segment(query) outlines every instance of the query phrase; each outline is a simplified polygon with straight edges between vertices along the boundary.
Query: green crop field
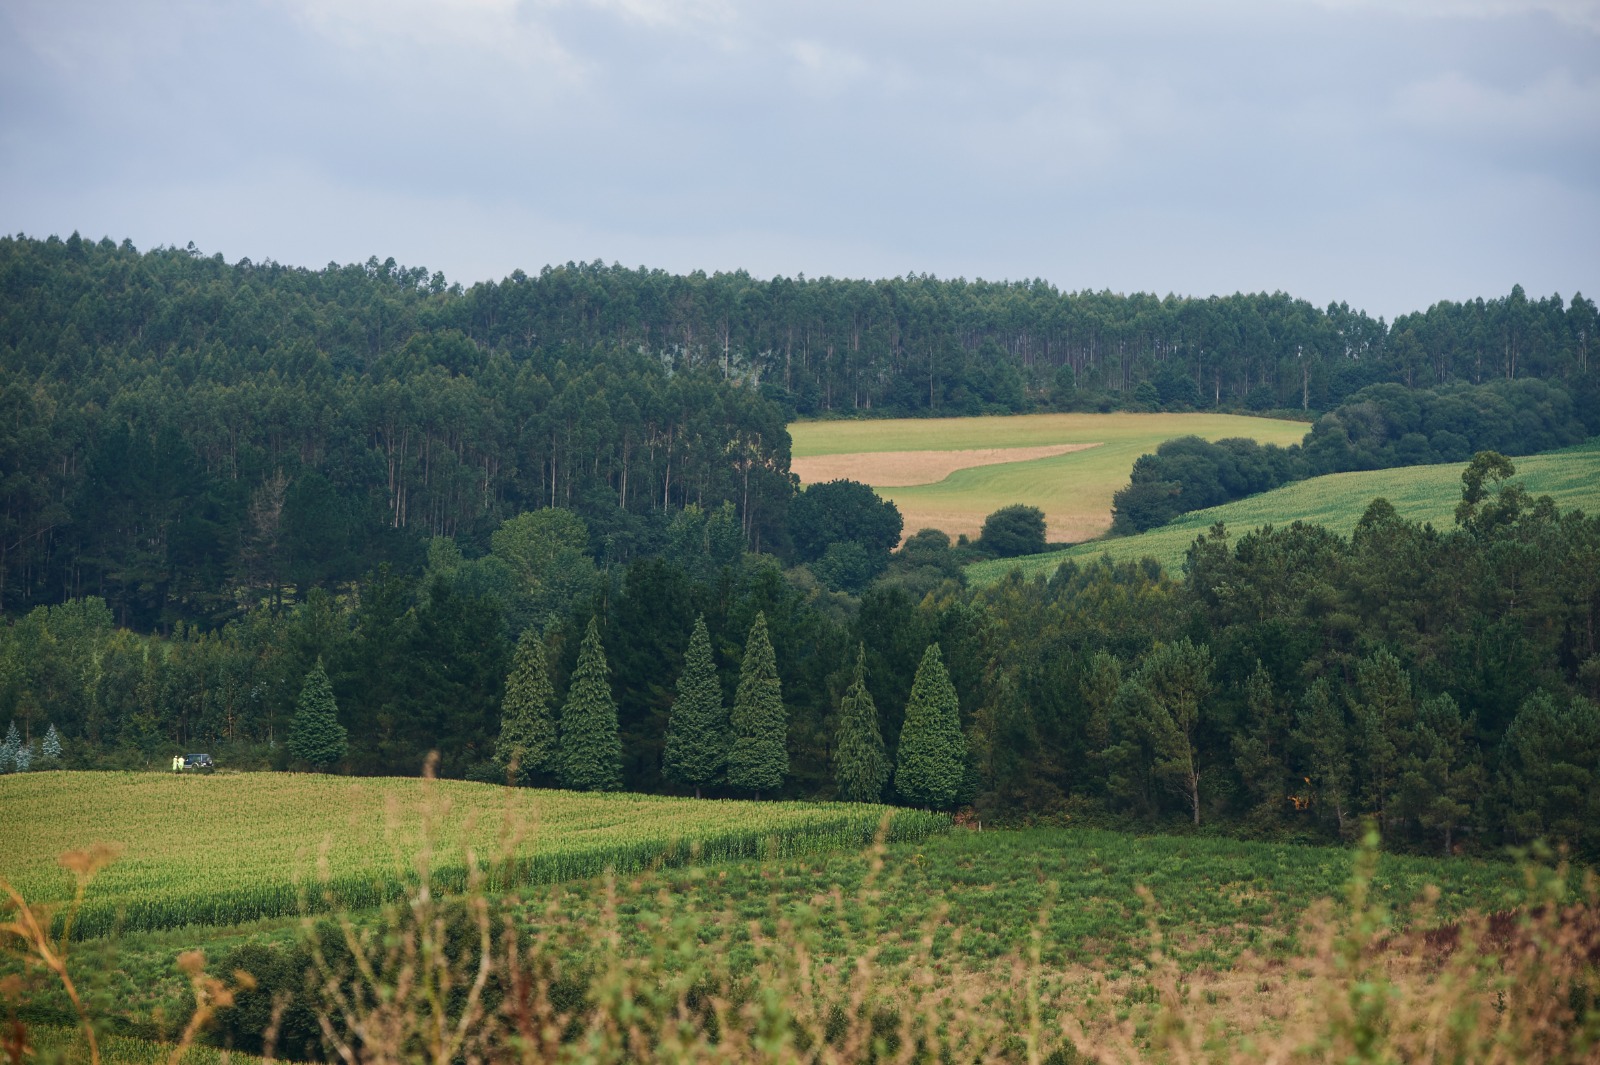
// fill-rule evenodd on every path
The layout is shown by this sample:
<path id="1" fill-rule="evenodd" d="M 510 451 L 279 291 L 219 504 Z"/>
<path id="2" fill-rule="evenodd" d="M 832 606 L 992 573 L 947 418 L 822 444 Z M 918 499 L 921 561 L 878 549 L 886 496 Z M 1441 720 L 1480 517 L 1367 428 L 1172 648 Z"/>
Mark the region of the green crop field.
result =
<path id="1" fill-rule="evenodd" d="M 1465 463 L 1445 464 L 1334 474 L 1299 482 L 1249 498 L 1183 515 L 1167 525 L 1140 535 L 1089 542 L 1059 551 L 1019 559 L 984 561 L 967 567 L 968 580 L 978 584 L 992 583 L 1014 569 L 1029 575 L 1050 574 L 1066 559 L 1086 560 L 1106 553 L 1119 562 L 1152 556 L 1172 573 L 1180 573 L 1187 548 L 1214 523 L 1223 522 L 1236 536 L 1267 524 L 1285 525 L 1298 520 L 1323 526 L 1347 536 L 1374 497 L 1385 497 L 1404 518 L 1445 528 L 1452 526 L 1455 506 L 1459 502 Z M 1599 439 L 1564 450 L 1512 459 L 1519 479 L 1532 495 L 1551 495 L 1562 509 L 1580 509 L 1592 514 L 1600 510 L 1600 443 Z"/>
<path id="2" fill-rule="evenodd" d="M 908 955 L 924 935 L 931 935 L 935 954 L 973 971 L 1022 949 L 1043 918 L 1043 959 L 1050 964 L 1123 970 L 1148 956 L 1150 912 L 1140 900 L 1139 888 L 1149 889 L 1174 956 L 1185 966 L 1225 965 L 1243 950 L 1287 949 L 1305 912 L 1316 900 L 1340 898 L 1354 871 L 1354 852 L 1347 848 L 1189 836 L 1147 836 L 1085 828 L 953 832 L 887 848 L 882 872 L 863 853 L 835 852 L 792 859 L 662 871 L 617 906 L 624 919 L 637 916 L 641 944 L 660 916 L 661 898 L 681 899 L 723 927 L 735 943 L 747 943 L 753 935 L 776 935 L 780 921 L 816 926 L 821 955 L 844 953 L 870 922 L 886 963 Z M 1508 863 L 1383 854 L 1372 883 L 1374 899 L 1401 915 L 1432 886 L 1440 889 L 1436 920 L 1470 909 L 1493 911 L 1520 903 L 1527 887 L 1520 869 Z M 600 920 L 600 894 L 575 886 L 551 888 L 564 919 L 580 931 Z M 528 915 L 536 921 L 546 899 L 530 892 Z"/>
<path id="3" fill-rule="evenodd" d="M 1058 986 L 1097 987 L 1112 1001 L 1147 991 L 1154 919 L 1167 958 L 1204 982 L 1228 973 L 1246 951 L 1281 968 L 1304 947 L 1300 923 L 1318 900 L 1341 898 L 1356 866 L 1354 851 L 1344 848 L 1193 836 L 1141 836 L 1084 827 L 1009 831 L 955 831 L 871 849 L 853 848 L 780 858 L 719 862 L 638 873 L 608 890 L 593 880 L 521 888 L 510 901 L 520 925 L 582 971 L 602 952 L 643 959 L 659 948 L 663 928 L 680 920 L 693 924 L 693 942 L 743 972 L 770 946 L 792 936 L 825 965 L 870 950 L 886 972 L 959 981 L 969 974 L 1007 974 L 1038 931 L 1040 961 Z M 190 991 L 173 960 L 180 951 L 198 948 L 217 961 L 242 944 L 289 946 L 305 933 L 297 921 L 279 919 L 238 928 L 161 930 L 78 944 L 74 957 L 110 1010 L 107 1020 L 126 1031 L 166 1037 Z M 1383 854 L 1370 881 L 1372 896 L 1404 925 L 1430 887 L 1439 889 L 1437 904 L 1418 917 L 1431 924 L 1466 910 L 1495 911 L 1525 902 L 1529 885 L 1518 867 L 1506 863 Z M 1253 1011 L 1273 1004 L 1281 992 L 1260 989 L 1252 979 L 1234 990 Z M 56 990 L 48 990 L 36 1005 L 35 1015 L 65 1019 L 70 1007 Z M 1102 1008 L 1072 998 L 1085 1013 Z M 356 914 L 357 924 L 370 924 L 376 915 Z M 126 1052 L 118 1060 L 146 1060 Z"/>
<path id="4" fill-rule="evenodd" d="M 1173 436 L 1196 435 L 1211 440 L 1238 436 L 1281 445 L 1300 443 L 1309 427 L 1301 422 L 1216 414 L 1114 414 L 1051 414 L 934 419 L 800 422 L 789 427 L 796 459 L 820 456 L 865 456 L 886 452 L 934 452 L 1057 445 L 1095 445 L 1082 450 L 1044 458 L 957 470 L 935 483 L 898 487 L 873 482 L 869 474 L 853 478 L 870 483 L 903 512 L 907 534 L 927 526 L 951 533 L 976 534 L 985 516 L 1006 505 L 1021 503 L 1040 507 L 1046 514 L 1050 539 L 1068 541 L 1101 535 L 1109 528 L 1112 495 L 1128 481 L 1134 460 Z"/>
<path id="5" fill-rule="evenodd" d="M 806 853 L 836 847 L 859 848 L 877 833 L 887 808 L 846 804 L 697 801 L 656 796 L 587 794 L 415 779 L 360 779 L 288 774 L 232 774 L 189 778 L 162 774 L 45 772 L 0 776 L 0 873 L 29 898 L 50 901 L 69 895 L 69 876 L 55 864 L 59 854 L 103 842 L 120 846 L 121 856 L 97 879 L 76 930 L 88 936 L 113 930 L 228 924 L 327 906 L 366 907 L 396 896 L 415 868 L 422 838 L 431 839 L 433 878 L 443 886 L 463 883 L 469 849 L 505 885 L 592 876 L 609 867 L 625 872 L 660 863 Z M 892 834 L 917 837 L 943 828 L 946 818 L 912 811 L 893 811 Z"/>

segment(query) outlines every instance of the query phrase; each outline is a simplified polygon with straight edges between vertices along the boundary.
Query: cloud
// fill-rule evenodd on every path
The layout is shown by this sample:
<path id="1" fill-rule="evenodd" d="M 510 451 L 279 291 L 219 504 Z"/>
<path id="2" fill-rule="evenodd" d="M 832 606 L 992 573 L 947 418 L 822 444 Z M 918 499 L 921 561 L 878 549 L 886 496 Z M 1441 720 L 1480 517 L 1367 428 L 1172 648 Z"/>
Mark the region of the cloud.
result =
<path id="1" fill-rule="evenodd" d="M 1566 69 L 1556 69 L 1528 84 L 1502 87 L 1455 70 L 1402 86 L 1396 94 L 1394 112 L 1396 119 L 1414 130 L 1460 139 L 1514 148 L 1531 144 L 1560 145 L 1600 137 L 1600 76 L 1581 79 Z"/>
<path id="2" fill-rule="evenodd" d="M 576 258 L 690 268 L 863 276 L 910 271 L 1051 279 L 1063 285 L 1203 293 L 1253 286 L 1288 289 L 1318 300 L 1364 297 L 1375 313 L 1393 313 L 1503 277 L 1600 291 L 1600 58 L 1594 33 L 1577 29 L 1600 3 L 1423 0 L 1144 0 L 1066 5 L 1044 0 L 975 5 L 916 0 L 237 0 L 12 0 L 0 15 L 0 230 L 46 232 L 83 228 L 300 264 L 391 255 L 465 279 Z"/>
<path id="3" fill-rule="evenodd" d="M 1307 0 L 1311 3 L 1331 9 L 1360 11 L 1383 10 L 1393 14 L 1426 18 L 1475 19 L 1499 19 L 1537 14 L 1549 15 L 1567 25 L 1600 34 L 1600 0 Z"/>

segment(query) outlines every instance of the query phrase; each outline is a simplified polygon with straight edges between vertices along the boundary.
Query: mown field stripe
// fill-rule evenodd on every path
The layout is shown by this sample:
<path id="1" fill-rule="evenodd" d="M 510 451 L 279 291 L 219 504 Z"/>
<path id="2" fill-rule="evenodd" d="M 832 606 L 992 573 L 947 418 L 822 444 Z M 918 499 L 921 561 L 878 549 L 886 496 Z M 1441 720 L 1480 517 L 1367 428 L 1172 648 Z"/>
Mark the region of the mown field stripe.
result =
<path id="1" fill-rule="evenodd" d="M 760 803 L 510 789 L 459 782 L 248 774 L 179 779 L 166 774 L 54 773 L 0 777 L 0 803 L 9 813 L 6 845 L 0 848 L 0 873 L 37 901 L 65 898 L 69 879 L 55 864 L 57 854 L 99 842 L 120 843 L 124 854 L 97 879 L 73 932 L 83 936 L 194 925 L 219 925 L 336 908 L 362 909 L 395 899 L 415 880 L 419 855 L 428 854 L 432 880 L 445 890 L 458 889 L 467 881 L 468 850 L 477 855 L 491 889 L 596 876 L 608 868 L 622 872 L 701 861 L 793 856 L 837 848 L 858 848 L 871 841 L 888 815 L 890 839 L 917 839 L 948 826 L 948 818 L 919 812 L 840 803 Z"/>
<path id="2" fill-rule="evenodd" d="M 1136 536 L 1096 540 L 1059 551 L 1009 560 L 992 560 L 972 564 L 965 569 L 969 581 L 981 585 L 993 583 L 1015 569 L 1027 576 L 1052 574 L 1064 560 L 1084 561 L 1105 554 L 1120 562 L 1152 557 L 1173 574 L 1181 573 L 1184 556 L 1194 540 L 1220 521 L 1236 536 L 1268 524 L 1283 526 L 1297 520 L 1322 525 L 1347 537 L 1373 498 L 1385 497 L 1405 519 L 1451 528 L 1465 462 L 1327 475 L 1292 484 L 1249 498 L 1184 515 L 1167 526 Z M 1513 459 L 1519 481 L 1535 496 L 1549 494 L 1562 509 L 1580 509 L 1590 514 L 1600 512 L 1600 442 L 1599 438 L 1571 448 Z"/>

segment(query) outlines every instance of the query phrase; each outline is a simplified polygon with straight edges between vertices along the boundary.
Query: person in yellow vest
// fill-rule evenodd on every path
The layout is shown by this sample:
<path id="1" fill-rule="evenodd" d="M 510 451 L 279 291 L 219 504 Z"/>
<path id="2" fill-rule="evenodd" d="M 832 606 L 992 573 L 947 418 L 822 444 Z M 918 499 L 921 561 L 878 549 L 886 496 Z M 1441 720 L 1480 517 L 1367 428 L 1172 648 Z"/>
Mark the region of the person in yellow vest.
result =
<path id="1" fill-rule="evenodd" d="M 175 755 L 173 759 L 173 763 L 172 767 L 175 772 L 180 771 L 183 767 L 182 762 L 183 760 L 181 755 Z"/>

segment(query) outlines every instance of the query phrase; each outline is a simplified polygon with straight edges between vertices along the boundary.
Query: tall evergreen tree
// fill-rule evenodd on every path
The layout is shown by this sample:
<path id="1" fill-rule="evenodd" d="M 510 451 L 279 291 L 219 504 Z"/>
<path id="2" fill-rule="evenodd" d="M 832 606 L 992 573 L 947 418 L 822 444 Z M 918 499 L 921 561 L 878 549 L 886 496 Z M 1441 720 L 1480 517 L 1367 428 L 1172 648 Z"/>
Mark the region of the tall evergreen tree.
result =
<path id="1" fill-rule="evenodd" d="M 1172 643 L 1158 645 L 1145 657 L 1131 682 L 1145 694 L 1145 723 L 1153 756 L 1154 774 L 1187 799 L 1194 825 L 1201 824 L 1201 778 L 1199 735 L 1202 713 L 1212 690 L 1212 658 L 1209 648 L 1184 638 Z"/>
<path id="2" fill-rule="evenodd" d="M 663 757 L 663 773 L 667 780 L 680 786 L 693 787 L 697 798 L 701 797 L 702 788 L 718 782 L 726 772 L 730 743 L 729 722 L 716 669 L 708 630 L 703 615 L 696 620 L 668 720 Z"/>
<path id="3" fill-rule="evenodd" d="M 1364 778 L 1362 798 L 1367 809 L 1376 814 L 1380 827 L 1386 828 L 1392 817 L 1401 812 L 1391 809 L 1398 797 L 1403 762 L 1416 721 L 1416 709 L 1411 679 L 1398 659 L 1386 649 L 1381 649 L 1356 663 L 1357 685 L 1361 698 L 1351 698 L 1352 714 L 1357 726 Z"/>
<path id="4" fill-rule="evenodd" d="M 501 730 L 495 746 L 495 761 L 510 774 L 515 766 L 516 783 L 530 784 L 553 769 L 557 735 L 553 712 L 554 693 L 549 677 L 544 646 L 536 628 L 531 625 L 524 630 L 516 648 L 502 703 Z"/>
<path id="5" fill-rule="evenodd" d="M 1513 839 L 1524 843 L 1541 837 L 1571 846 L 1586 858 L 1600 855 L 1600 707 L 1580 696 L 1561 701 L 1539 688 L 1523 702 L 1504 737 L 1502 758 L 1496 790 L 1506 828 Z"/>
<path id="6" fill-rule="evenodd" d="M 857 802 L 878 802 L 891 775 L 886 748 L 881 735 L 876 707 L 865 682 L 866 664 L 864 642 L 860 646 L 853 679 L 842 700 L 834 757 L 835 781 L 840 799 Z"/>
<path id="7" fill-rule="evenodd" d="M 1292 737 L 1300 752 L 1300 759 L 1319 804 L 1319 810 L 1332 810 L 1340 835 L 1346 834 L 1351 794 L 1351 756 L 1344 710 L 1332 694 L 1327 678 L 1318 678 L 1307 691 L 1296 713 L 1296 726 Z"/>
<path id="8" fill-rule="evenodd" d="M 787 713 L 782 701 L 781 688 L 764 613 L 758 613 L 747 639 L 738 688 L 730 717 L 733 733 L 733 742 L 728 759 L 728 783 L 735 788 L 753 792 L 758 799 L 763 790 L 771 792 L 781 787 L 788 770 L 787 732 Z"/>
<path id="9" fill-rule="evenodd" d="M 1254 822 L 1265 826 L 1275 823 L 1285 805 L 1284 797 L 1287 774 L 1284 746 L 1288 730 L 1288 716 L 1280 707 L 1274 694 L 1271 674 L 1258 658 L 1255 669 L 1245 685 L 1247 715 L 1245 725 L 1232 739 L 1235 767 L 1254 804 L 1249 817 Z"/>
<path id="10" fill-rule="evenodd" d="M 17 770 L 17 761 L 19 752 L 21 748 L 21 737 L 13 720 L 9 726 L 4 738 L 0 743 L 0 773 L 9 773 Z"/>
<path id="11" fill-rule="evenodd" d="M 960 724 L 958 699 L 943 662 L 939 644 L 928 645 L 915 676 L 899 740 L 894 781 L 896 789 L 905 800 L 915 805 L 934 808 L 951 808 L 957 803 L 965 777 L 967 746 Z"/>
<path id="12" fill-rule="evenodd" d="M 63 753 L 58 733 L 53 723 L 49 726 L 41 747 L 40 756 L 40 764 L 55 765 L 60 761 Z"/>
<path id="13" fill-rule="evenodd" d="M 609 683 L 609 672 L 596 618 L 591 618 L 581 645 L 577 664 L 561 714 L 559 734 L 559 768 L 562 785 L 575 790 L 614 791 L 622 788 L 622 754 L 616 705 Z"/>
<path id="14" fill-rule="evenodd" d="M 306 675 L 292 722 L 287 747 L 292 756 L 317 768 L 323 768 L 345 757 L 347 750 L 347 730 L 338 720 L 336 703 L 322 660 L 318 658 L 312 670 Z"/>
<path id="15" fill-rule="evenodd" d="M 1423 701 L 1418 708 L 1418 718 L 1403 761 L 1398 805 L 1425 829 L 1440 833 L 1445 854 L 1452 853 L 1455 829 L 1469 824 L 1483 790 L 1483 769 L 1469 738 L 1474 725 L 1447 693 Z"/>

